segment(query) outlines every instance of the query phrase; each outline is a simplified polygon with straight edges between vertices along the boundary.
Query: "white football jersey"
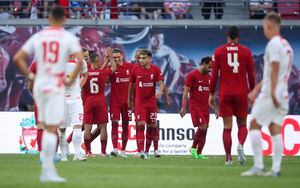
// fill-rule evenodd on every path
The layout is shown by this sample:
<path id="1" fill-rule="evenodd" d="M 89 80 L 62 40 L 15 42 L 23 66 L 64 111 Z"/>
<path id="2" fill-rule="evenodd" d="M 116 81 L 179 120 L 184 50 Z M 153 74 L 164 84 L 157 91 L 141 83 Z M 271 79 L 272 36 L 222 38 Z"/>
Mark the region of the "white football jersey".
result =
<path id="1" fill-rule="evenodd" d="M 22 50 L 26 52 L 28 55 L 35 54 L 37 65 L 37 72 L 35 82 L 35 86 L 38 85 L 42 90 L 47 91 L 51 91 L 64 86 L 63 82 L 63 78 L 65 74 L 66 64 L 70 54 L 82 51 L 81 50 L 79 39 L 72 34 L 66 31 L 60 27 L 48 27 L 30 37 L 28 41 L 23 45 Z"/>
<path id="2" fill-rule="evenodd" d="M 277 84 L 276 91 L 276 96 L 278 100 L 282 103 L 284 108 L 288 107 L 288 81 L 292 67 L 293 57 L 293 51 L 290 45 L 287 40 L 286 40 L 280 36 L 276 36 L 271 39 L 268 43 L 265 50 L 264 61 L 263 86 L 262 84 L 261 94 L 264 96 L 268 96 L 271 97 L 271 66 L 272 62 L 279 62 L 279 71 Z"/>
<path id="3" fill-rule="evenodd" d="M 81 96 L 80 78 L 80 75 L 78 75 L 74 82 L 70 87 L 66 87 L 66 96 L 69 97 L 76 97 Z M 76 65 L 76 60 L 71 60 L 73 61 L 68 61 L 67 64 L 66 71 L 66 75 L 69 77 L 71 77 L 73 72 L 74 72 Z M 87 73 L 87 64 L 85 60 L 84 59 L 83 64 L 81 69 L 81 73 Z"/>

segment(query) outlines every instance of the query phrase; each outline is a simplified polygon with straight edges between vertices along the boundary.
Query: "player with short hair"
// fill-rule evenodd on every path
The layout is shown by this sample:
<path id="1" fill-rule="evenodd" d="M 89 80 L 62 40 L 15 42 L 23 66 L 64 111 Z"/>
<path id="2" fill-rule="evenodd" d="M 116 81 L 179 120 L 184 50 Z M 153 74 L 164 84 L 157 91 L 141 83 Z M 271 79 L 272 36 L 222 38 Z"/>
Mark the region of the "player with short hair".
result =
<path id="1" fill-rule="evenodd" d="M 189 109 L 194 127 L 197 127 L 197 130 L 194 136 L 193 144 L 190 150 L 191 156 L 195 159 L 207 159 L 202 153 L 203 148 L 205 144 L 208 125 L 209 125 L 210 108 L 209 105 L 209 87 L 211 78 L 209 74 L 211 71 L 211 61 L 212 61 L 211 57 L 203 57 L 201 61 L 200 65 L 198 69 L 194 70 L 187 75 L 184 88 L 182 99 L 182 107 L 180 111 L 181 117 L 184 117 L 186 113 L 186 108 L 187 104 L 186 101 L 189 94 Z M 218 113 L 215 104 L 214 109 L 218 119 Z"/>
<path id="2" fill-rule="evenodd" d="M 82 135 L 83 113 L 83 105 L 81 97 L 81 89 L 85 83 L 87 79 L 87 64 L 84 59 L 83 64 L 81 71 L 81 75 L 78 75 L 74 83 L 70 87 L 66 87 L 66 91 L 65 95 L 66 99 L 65 112 L 65 118 L 64 122 L 59 127 L 59 143 L 62 154 L 61 161 L 67 161 L 67 156 L 69 151 L 68 146 L 65 135 L 66 133 L 66 128 L 70 126 L 73 128 L 72 137 L 74 148 L 74 154 L 73 161 L 85 161 L 86 157 L 80 153 L 80 147 L 82 139 Z M 73 75 L 72 74 L 76 66 L 77 62 L 74 55 L 70 55 L 66 68 L 66 74 L 70 79 Z M 81 53 L 84 55 L 84 52 Z"/>
<path id="3" fill-rule="evenodd" d="M 149 149 L 153 140 L 154 146 L 154 153 L 155 157 L 160 155 L 158 153 L 158 148 L 159 130 L 156 121 L 157 111 L 156 113 L 157 108 L 156 99 L 161 97 L 164 91 L 163 75 L 158 67 L 154 66 L 151 62 L 152 53 L 148 50 L 142 50 L 139 56 L 139 60 L 140 66 L 135 66 L 132 71 L 128 93 L 128 103 L 131 108 L 133 107 L 133 90 L 135 89 L 136 94 L 134 102 L 135 102 L 135 118 L 137 122 L 137 136 L 138 148 L 141 153 L 140 156 L 143 159 L 149 159 Z M 146 148 L 144 148 L 145 137 L 144 133 L 145 125 L 147 125 L 146 138 Z M 159 84 L 160 88 L 157 94 L 155 94 L 156 86 L 157 81 Z"/>
<path id="4" fill-rule="evenodd" d="M 65 85 L 70 86 L 75 80 L 81 69 L 83 58 L 81 52 L 81 47 L 78 38 L 63 29 L 62 26 L 66 19 L 64 9 L 55 6 L 51 11 L 49 20 L 50 26 L 35 34 L 28 40 L 16 54 L 13 61 L 20 70 L 28 79 L 33 80 L 35 77 L 33 92 L 35 101 L 38 108 L 38 115 L 39 121 L 45 125 L 45 129 L 43 134 L 42 143 L 43 160 L 42 165 L 42 172 L 40 177 L 40 181 L 45 182 L 65 182 L 65 179 L 60 177 L 57 173 L 53 160 L 56 151 L 57 141 L 57 129 L 59 124 L 63 122 L 64 118 L 65 90 Z M 78 62 L 77 63 L 71 78 L 64 78 L 65 72 L 66 60 L 70 54 L 74 54 Z M 35 54 L 37 65 L 37 72 L 36 76 L 31 72 L 29 72 L 25 60 L 30 54 Z"/>
<path id="5" fill-rule="evenodd" d="M 85 148 L 88 157 L 95 157 L 91 152 L 91 137 L 92 125 L 96 123 L 99 128 L 100 126 L 101 152 L 101 156 L 106 157 L 107 135 L 107 131 L 106 127 L 108 120 L 107 108 L 105 100 L 104 87 L 105 89 L 105 83 L 108 77 L 114 73 L 116 69 L 116 66 L 113 59 L 110 56 L 110 64 L 111 68 L 106 69 L 102 69 L 100 61 L 101 59 L 99 54 L 95 53 L 90 56 L 90 66 L 88 69 L 88 76 L 87 81 L 83 88 L 83 92 L 85 97 L 84 104 L 84 129 L 85 127 L 84 138 Z"/>
<path id="6" fill-rule="evenodd" d="M 219 93 L 220 115 L 223 119 L 224 126 L 223 133 L 223 142 L 226 155 L 226 160 L 225 165 L 232 165 L 231 149 L 232 143 L 231 133 L 232 127 L 232 116 L 236 116 L 238 128 L 238 139 L 239 143 L 237 148 L 239 164 L 244 164 L 245 158 L 243 147 L 248 131 L 246 126 L 246 122 L 248 110 L 248 100 L 247 96 L 249 91 L 253 89 L 255 85 L 254 68 L 254 64 L 251 51 L 245 46 L 238 44 L 239 40 L 239 30 L 235 25 L 229 28 L 227 35 L 227 43 L 217 48 L 214 53 L 212 65 L 212 76 L 210 88 L 210 103 L 212 106 L 215 102 L 215 89 L 219 78 Z"/>
<path id="7" fill-rule="evenodd" d="M 120 154 L 121 157 L 127 157 L 125 151 L 128 139 L 128 124 L 131 119 L 132 111 L 128 107 L 127 98 L 128 100 L 128 89 L 130 81 L 130 76 L 132 68 L 133 67 L 131 63 L 124 62 L 123 52 L 119 49 L 116 48 L 112 50 L 112 57 L 116 64 L 117 69 L 113 74 L 109 76 L 109 80 L 111 85 L 110 100 L 110 115 L 112 123 L 111 137 L 113 146 L 113 150 L 110 154 L 117 157 L 118 153 L 117 144 L 118 146 L 118 130 L 120 115 L 121 113 L 122 119 L 122 150 Z"/>
<path id="8" fill-rule="evenodd" d="M 285 115 L 288 113 L 289 105 L 288 80 L 292 69 L 293 55 L 293 50 L 287 40 L 282 37 L 280 33 L 281 17 L 276 13 L 272 12 L 265 16 L 263 23 L 264 32 L 265 36 L 269 41 L 266 47 L 264 58 L 264 71 L 262 80 L 249 95 L 250 102 L 254 102 L 251 114 L 250 134 L 252 147 L 254 156 L 254 164 L 251 169 L 241 174 L 243 176 L 267 176 L 276 177 L 280 176 L 283 147 L 282 133 L 281 130 Z M 273 150 L 272 163 L 272 167 L 270 171 L 264 174 L 263 168 L 264 170 L 261 131 L 262 126 L 268 126 L 272 137 Z M 259 92 L 258 98 L 255 101 L 255 99 Z"/>

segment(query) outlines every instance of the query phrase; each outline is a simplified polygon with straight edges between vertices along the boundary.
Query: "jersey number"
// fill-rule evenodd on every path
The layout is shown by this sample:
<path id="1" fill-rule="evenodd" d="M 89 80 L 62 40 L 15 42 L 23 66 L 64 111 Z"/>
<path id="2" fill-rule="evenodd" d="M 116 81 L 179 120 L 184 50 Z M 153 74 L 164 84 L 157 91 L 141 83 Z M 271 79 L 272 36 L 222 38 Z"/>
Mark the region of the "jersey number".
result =
<path id="1" fill-rule="evenodd" d="M 43 59 L 44 63 L 49 63 L 53 64 L 58 62 L 59 45 L 60 44 L 56 41 L 53 41 L 49 42 L 43 42 Z"/>
<path id="2" fill-rule="evenodd" d="M 98 80 L 98 78 L 92 78 L 90 81 L 90 91 L 92 94 L 96 94 L 99 93 L 99 87 L 97 83 L 96 83 Z"/>
<path id="3" fill-rule="evenodd" d="M 233 67 L 233 73 L 238 73 L 239 62 L 238 61 L 238 54 L 236 53 L 231 54 L 233 53 L 231 53 L 226 54 L 228 55 L 228 65 L 231 67 Z"/>

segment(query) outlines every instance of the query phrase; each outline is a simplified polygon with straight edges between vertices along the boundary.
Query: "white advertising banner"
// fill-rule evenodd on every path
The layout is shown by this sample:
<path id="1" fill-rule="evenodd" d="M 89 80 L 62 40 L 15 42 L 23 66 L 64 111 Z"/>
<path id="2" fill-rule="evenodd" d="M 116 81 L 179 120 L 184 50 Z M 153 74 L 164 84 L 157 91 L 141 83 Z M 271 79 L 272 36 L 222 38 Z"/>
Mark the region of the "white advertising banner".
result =
<path id="1" fill-rule="evenodd" d="M 34 117 L 32 112 L 0 112 L 0 153 L 30 153 L 36 151 L 37 146 L 35 138 L 36 138 L 36 129 Z M 189 114 L 182 119 L 179 114 L 158 114 L 158 124 L 160 128 L 160 134 L 159 149 L 162 155 L 189 155 L 188 151 L 192 144 L 193 137 L 196 129 L 192 125 L 191 119 Z M 282 127 L 284 144 L 284 155 L 300 156 L 300 116 L 286 116 L 285 121 Z M 211 114 L 210 119 L 209 128 L 207 134 L 206 143 L 203 152 L 204 155 L 224 155 L 223 143 L 222 140 L 223 124 L 221 118 L 217 119 Z M 137 149 L 135 137 L 136 130 L 134 121 L 129 124 L 129 139 L 127 147 L 127 153 L 133 153 L 137 152 Z M 263 143 L 265 155 L 271 155 L 272 151 L 271 136 L 270 138 L 268 129 L 265 126 L 262 130 Z M 237 126 L 235 122 L 232 131 L 232 154 L 236 156 L 237 139 Z M 98 136 L 92 144 L 92 153 L 100 153 L 100 140 Z M 248 136 L 244 147 L 246 155 L 252 155 L 249 137 Z M 107 152 L 109 153 L 112 149 L 111 138 L 110 140 L 111 126 L 108 122 L 108 143 Z M 119 130 L 119 150 L 121 147 L 121 135 L 122 129 L 120 125 Z M 66 134 L 68 134 L 72 131 L 69 127 Z M 73 147 L 70 143 L 70 151 L 73 152 Z"/>

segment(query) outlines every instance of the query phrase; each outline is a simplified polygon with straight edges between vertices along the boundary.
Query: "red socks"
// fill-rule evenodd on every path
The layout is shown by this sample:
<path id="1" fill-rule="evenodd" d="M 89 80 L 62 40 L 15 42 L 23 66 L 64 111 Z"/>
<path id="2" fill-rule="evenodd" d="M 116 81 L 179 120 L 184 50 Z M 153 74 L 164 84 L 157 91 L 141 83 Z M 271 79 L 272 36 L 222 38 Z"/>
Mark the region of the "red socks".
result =
<path id="1" fill-rule="evenodd" d="M 200 128 L 198 128 L 194 136 L 192 147 L 192 148 L 196 148 L 200 140 Z"/>
<path id="2" fill-rule="evenodd" d="M 197 149 L 197 153 L 200 154 L 201 154 L 205 144 L 206 140 L 207 130 L 201 130 L 199 127 L 197 131 L 200 130 L 199 133 L 199 141 Z"/>
<path id="3" fill-rule="evenodd" d="M 38 151 L 42 151 L 42 139 L 43 129 L 37 129 L 37 135 L 36 139 L 37 141 Z"/>
<path id="4" fill-rule="evenodd" d="M 145 131 L 145 125 L 138 125 L 137 128 L 138 128 L 137 132 L 138 130 L 137 140 L 138 148 L 139 152 L 144 152 L 144 148 L 145 136 L 144 129 Z"/>
<path id="5" fill-rule="evenodd" d="M 125 150 L 126 148 L 126 147 L 128 140 L 128 122 L 122 122 L 122 132 L 123 130 L 122 135 L 122 150 Z"/>
<path id="6" fill-rule="evenodd" d="M 146 132 L 146 144 L 145 151 L 148 152 L 149 152 L 149 151 L 151 144 L 152 140 L 153 128 L 151 127 L 147 127 Z"/>
<path id="7" fill-rule="evenodd" d="M 238 139 L 240 144 L 243 145 L 244 145 L 245 141 L 247 137 L 248 131 L 246 127 L 246 125 L 239 125 L 238 130 Z"/>
<path id="8" fill-rule="evenodd" d="M 91 151 L 91 140 L 89 139 L 84 139 L 85 148 L 86 154 L 90 153 Z"/>
<path id="9" fill-rule="evenodd" d="M 68 142 L 66 143 L 71 143 L 72 142 L 73 130 L 69 136 L 68 136 L 66 141 Z"/>
<path id="10" fill-rule="evenodd" d="M 226 155 L 226 161 L 231 160 L 232 160 L 231 155 L 231 148 L 232 144 L 231 131 L 233 129 L 223 129 L 223 143 Z"/>
<path id="11" fill-rule="evenodd" d="M 118 142 L 118 123 L 116 122 L 112 122 L 111 138 L 112 140 L 113 148 L 117 148 Z"/>
<path id="12" fill-rule="evenodd" d="M 106 154 L 107 140 L 101 140 L 101 152 L 102 154 Z"/>
<path id="13" fill-rule="evenodd" d="M 155 127 L 153 128 L 152 129 L 152 138 L 154 145 L 154 151 L 158 150 L 158 146 L 159 136 L 159 127 Z"/>

